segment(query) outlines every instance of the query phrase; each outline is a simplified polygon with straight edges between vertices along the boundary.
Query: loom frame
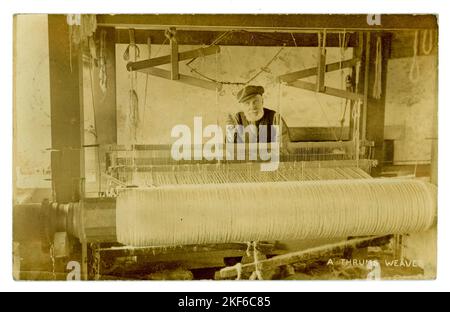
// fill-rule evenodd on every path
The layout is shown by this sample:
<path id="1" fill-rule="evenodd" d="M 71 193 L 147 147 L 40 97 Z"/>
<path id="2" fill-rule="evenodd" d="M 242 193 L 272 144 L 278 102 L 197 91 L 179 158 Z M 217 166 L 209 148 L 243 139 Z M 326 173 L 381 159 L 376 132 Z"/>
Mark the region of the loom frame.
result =
<path id="1" fill-rule="evenodd" d="M 345 61 L 345 66 L 353 67 L 356 59 L 360 60 L 363 65 L 356 97 L 325 87 L 323 77 L 319 81 L 319 91 L 333 95 L 348 97 L 354 100 L 363 98 L 361 129 L 361 141 L 372 145 L 378 165 L 373 172 L 374 176 L 380 175 L 383 160 L 383 149 L 384 117 L 387 60 L 391 56 L 392 40 L 391 31 L 410 30 L 413 24 L 415 29 L 437 29 L 436 21 L 433 15 L 423 16 L 419 19 L 405 15 L 383 15 L 383 26 L 367 26 L 367 15 L 339 15 L 332 19 L 327 16 L 315 15 L 297 16 L 251 15 L 185 15 L 180 19 L 180 15 L 98 15 L 97 38 L 102 31 L 107 33 L 106 56 L 110 78 L 106 95 L 99 101 L 96 118 L 101 121 L 98 126 L 98 145 L 117 145 L 117 138 L 115 84 L 115 44 L 125 43 L 129 28 L 135 28 L 136 44 L 145 43 L 150 35 L 154 44 L 160 44 L 166 39 L 165 31 L 176 26 L 178 39 L 171 38 L 171 71 L 165 71 L 145 65 L 150 74 L 169 79 L 207 86 L 211 90 L 216 90 L 217 86 L 179 75 L 177 65 L 184 56 L 178 52 L 178 44 L 208 44 L 225 30 L 241 30 L 221 44 L 228 45 L 241 45 L 280 46 L 279 42 L 293 35 L 297 42 L 303 42 L 304 46 L 318 46 L 316 31 L 326 28 L 330 30 L 326 43 L 326 47 L 338 47 L 338 33 L 344 30 L 351 32 L 348 46 L 356 48 L 354 59 Z M 71 60 L 67 62 L 68 43 L 60 38 L 67 38 L 69 30 L 64 15 L 49 15 L 49 38 L 52 142 L 51 153 L 52 180 L 54 199 L 58 204 L 85 203 L 92 199 L 86 199 L 86 183 L 84 161 L 86 148 L 91 147 L 84 144 L 83 105 L 83 61 L 83 52 L 87 47 L 83 44 L 74 48 Z M 378 36 L 382 36 L 383 48 L 383 97 L 378 100 L 371 98 L 371 82 L 374 78 L 373 64 L 369 61 L 375 54 L 374 42 Z M 82 277 L 88 280 L 89 253 L 102 251 L 97 242 L 91 243 L 81 237 Z M 335 69 L 337 65 L 321 62 L 318 68 L 307 69 L 308 73 L 316 72 L 323 74 L 329 70 Z M 311 85 L 297 80 L 289 83 L 306 89 L 316 91 L 318 85 Z M 251 40 L 252 31 L 272 36 L 259 41 Z M 214 49 L 191 51 L 189 56 L 219 52 Z M 101 99 L 101 91 L 95 88 L 94 97 Z M 130 64 L 130 68 L 134 70 L 140 64 Z M 106 159 L 106 153 L 102 153 L 100 159 Z M 299 71 L 298 76 L 304 75 L 306 71 Z M 43 210 L 47 209 L 48 204 L 42 204 Z M 63 86 L 71 85 L 70 91 Z"/>

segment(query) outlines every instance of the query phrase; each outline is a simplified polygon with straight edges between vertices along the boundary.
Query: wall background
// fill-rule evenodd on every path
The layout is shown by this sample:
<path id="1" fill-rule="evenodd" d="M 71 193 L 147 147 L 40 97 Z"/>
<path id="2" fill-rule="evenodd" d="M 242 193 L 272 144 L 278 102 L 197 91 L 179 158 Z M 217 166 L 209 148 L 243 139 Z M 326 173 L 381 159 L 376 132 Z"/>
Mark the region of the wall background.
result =
<path id="1" fill-rule="evenodd" d="M 49 62 L 48 55 L 48 32 L 47 17 L 43 15 L 16 15 L 15 20 L 16 31 L 14 42 L 15 49 L 14 62 L 14 152 L 15 170 L 18 186 L 25 187 L 51 187 L 50 183 L 43 178 L 49 177 L 50 163 L 50 152 L 45 150 L 51 147 L 50 116 Z M 28 178 L 20 178 L 25 174 Z"/>
<path id="2" fill-rule="evenodd" d="M 147 97 L 145 101 L 145 87 L 146 75 L 138 73 L 136 90 L 138 94 L 141 125 L 138 138 L 139 142 L 150 144 L 167 144 L 174 141 L 170 136 L 173 125 L 185 124 L 191 127 L 195 116 L 203 116 L 204 126 L 211 123 L 223 125 L 226 116 L 239 110 L 235 96 L 240 88 L 235 86 L 227 86 L 216 96 L 216 92 L 186 85 L 181 83 L 150 76 L 147 88 Z M 316 65 L 316 48 L 285 48 L 269 68 L 269 72 L 262 73 L 253 83 L 265 86 L 265 106 L 281 112 L 289 127 L 337 127 L 343 113 L 343 105 L 341 99 L 284 86 L 279 90 L 275 78 L 279 75 L 312 67 Z M 191 65 L 203 74 L 220 81 L 245 81 L 253 76 L 272 59 L 280 47 L 237 47 L 223 46 L 219 55 L 213 55 L 198 59 Z M 116 45 L 117 81 L 118 135 L 119 143 L 128 141 L 130 137 L 129 128 L 129 99 L 130 79 L 123 56 L 127 45 Z M 341 72 L 327 74 L 327 86 L 341 87 Z M 341 58 L 339 48 L 327 49 L 327 62 L 337 62 Z M 158 57 L 169 53 L 169 46 L 152 45 L 153 58 L 159 50 Z M 180 66 L 180 73 L 197 77 L 183 62 Z M 140 45 L 141 59 L 145 59 L 148 54 L 146 45 Z M 180 52 L 201 47 L 199 46 L 180 46 Z M 352 49 L 347 49 L 344 55 L 346 59 L 352 57 Z M 344 81 L 349 70 L 344 70 Z M 160 68 L 169 69 L 168 65 Z M 348 110 L 346 121 L 348 125 Z"/>

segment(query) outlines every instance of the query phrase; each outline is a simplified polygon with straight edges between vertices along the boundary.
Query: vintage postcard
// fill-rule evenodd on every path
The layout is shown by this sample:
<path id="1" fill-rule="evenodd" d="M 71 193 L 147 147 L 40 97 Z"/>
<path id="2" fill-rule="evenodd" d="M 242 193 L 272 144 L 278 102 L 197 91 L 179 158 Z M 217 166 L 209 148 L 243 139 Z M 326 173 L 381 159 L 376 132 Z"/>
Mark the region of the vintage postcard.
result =
<path id="1" fill-rule="evenodd" d="M 437 15 L 411 15 L 187 14 L 85 14 L 19 14 L 14 16 L 13 235 L 14 280 L 219 280 L 432 280 L 437 277 L 438 21 Z"/>

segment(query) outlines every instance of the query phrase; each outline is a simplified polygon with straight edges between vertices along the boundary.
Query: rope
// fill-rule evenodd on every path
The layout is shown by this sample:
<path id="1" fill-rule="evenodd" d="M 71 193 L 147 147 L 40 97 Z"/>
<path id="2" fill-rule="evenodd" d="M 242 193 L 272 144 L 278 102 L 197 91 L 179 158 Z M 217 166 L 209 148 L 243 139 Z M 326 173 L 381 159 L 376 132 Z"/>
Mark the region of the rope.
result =
<path id="1" fill-rule="evenodd" d="M 101 163 L 100 162 L 100 149 L 98 145 L 98 128 L 97 124 L 95 98 L 94 94 L 93 73 L 93 61 L 92 56 L 89 63 L 89 73 L 91 96 L 92 106 L 93 110 L 94 130 L 93 134 L 94 134 L 96 148 L 97 152 L 96 155 L 97 159 L 98 181 L 99 179 L 98 186 L 98 194 L 100 194 L 102 189 Z"/>
<path id="2" fill-rule="evenodd" d="M 420 70 L 419 65 L 417 59 L 418 53 L 419 35 L 419 31 L 415 31 L 415 37 L 413 49 L 413 57 L 411 65 L 409 74 L 409 78 L 410 82 L 415 83 L 419 82 L 420 76 Z"/>
<path id="3" fill-rule="evenodd" d="M 422 40 L 422 50 L 425 56 L 426 55 L 430 55 L 433 49 L 434 44 L 433 40 L 433 36 L 434 34 L 432 30 L 425 30 L 423 31 Z M 428 47 L 426 46 L 426 42 L 428 38 Z"/>
<path id="4" fill-rule="evenodd" d="M 332 132 L 334 137 L 336 141 L 340 141 L 339 140 L 336 133 L 334 128 L 333 128 L 329 119 L 321 102 L 317 96 L 318 92 L 314 92 L 314 97 L 320 108 L 323 115 L 324 116 L 327 123 L 328 127 L 332 129 Z M 321 51 L 322 54 L 326 53 L 326 40 L 327 32 L 325 29 L 322 36 L 322 33 L 320 32 L 317 33 L 318 37 L 318 48 L 322 50 Z"/>
<path id="5" fill-rule="evenodd" d="M 244 86 L 248 85 L 256 79 L 260 75 L 264 72 L 269 72 L 268 67 L 274 62 L 285 47 L 286 42 L 283 47 L 279 49 L 271 59 L 262 67 L 260 69 L 257 73 L 245 82 L 221 81 L 217 79 L 212 78 L 202 73 L 197 69 L 190 65 L 198 58 L 194 58 L 185 64 L 190 69 L 191 73 L 194 73 L 203 78 L 214 83 L 222 85 L 231 85 Z M 213 41 L 209 46 L 217 45 L 224 38 L 232 32 L 226 32 Z M 201 56 L 202 60 L 204 60 L 204 56 Z"/>
<path id="6" fill-rule="evenodd" d="M 100 36 L 100 41 L 99 62 L 99 84 L 101 89 L 103 93 L 107 93 L 107 75 L 106 62 L 105 51 L 104 53 L 105 48 L 106 36 L 107 34 L 105 30 L 102 30 Z"/>
<path id="7" fill-rule="evenodd" d="M 251 255 L 250 251 L 252 246 L 252 242 L 248 241 L 247 244 L 246 255 L 249 257 L 251 257 Z"/>
<path id="8" fill-rule="evenodd" d="M 343 34 L 343 38 L 341 37 L 341 33 L 339 33 L 339 39 L 340 55 L 340 59 L 339 66 L 341 77 L 341 89 L 345 88 L 344 87 L 344 71 L 342 67 L 342 64 L 345 58 L 345 49 L 346 51 L 345 42 L 346 35 L 345 30 Z"/>
<path id="9" fill-rule="evenodd" d="M 355 126 L 354 129 L 354 133 L 353 137 L 355 146 L 355 156 L 356 164 L 357 168 L 359 168 L 360 148 L 360 116 L 361 104 L 361 100 L 358 100 L 355 105 L 352 112 Z"/>
<path id="10" fill-rule="evenodd" d="M 290 33 L 294 43 L 295 47 L 298 47 L 296 40 L 293 34 L 294 33 Z"/>
<path id="11" fill-rule="evenodd" d="M 216 84 L 215 96 L 216 106 L 217 111 L 216 114 L 216 124 L 219 125 L 220 123 L 220 116 L 222 115 L 221 113 L 219 97 L 220 88 L 219 84 Z M 215 58 L 215 64 L 216 78 L 218 81 L 219 71 L 219 55 L 220 54 L 216 53 Z M 221 160 L 219 159 L 217 159 L 219 165 L 221 162 Z"/>
<path id="12" fill-rule="evenodd" d="M 239 261 L 234 267 L 236 269 L 237 275 L 236 280 L 241 280 L 242 270 L 242 265 Z"/>
<path id="13" fill-rule="evenodd" d="M 349 37 L 346 36 L 346 31 L 344 30 L 341 37 L 341 33 L 339 33 L 339 38 L 340 56 L 340 60 L 339 64 L 341 80 L 341 89 L 344 89 L 344 84 L 347 85 L 346 81 L 344 81 L 344 69 L 342 68 L 342 64 L 345 58 L 345 50 L 347 49 L 348 39 Z M 349 100 L 347 99 L 341 99 L 341 108 L 342 114 L 340 120 L 340 125 L 341 127 L 340 132 L 339 141 L 341 141 L 343 136 L 343 132 L 345 121 L 345 117 Z M 347 90 L 348 92 L 348 87 Z"/>
<path id="14" fill-rule="evenodd" d="M 145 86 L 144 94 L 143 113 L 143 120 L 146 121 L 146 108 L 147 104 L 148 86 L 149 76 L 148 72 L 146 75 Z M 151 59 L 151 39 L 152 38 L 148 37 L 147 42 L 147 46 L 148 58 Z"/>
<path id="15" fill-rule="evenodd" d="M 264 280 L 264 278 L 263 278 L 260 266 L 259 256 L 259 252 L 257 249 L 257 241 L 253 242 L 253 254 L 255 270 L 250 277 L 250 280 L 255 280 L 256 278 L 259 280 Z"/>
<path id="16" fill-rule="evenodd" d="M 139 109 L 139 99 L 138 94 L 135 89 L 135 86 L 137 86 L 137 72 L 129 72 L 130 87 L 129 94 L 129 121 L 130 119 L 129 128 L 133 143 L 136 143 L 139 125 L 139 116 L 140 118 Z M 123 59 L 127 61 L 130 59 L 130 50 L 134 48 L 133 62 L 136 62 L 140 57 L 140 51 L 139 47 L 135 42 L 135 36 L 134 29 L 129 29 L 129 43 L 123 55 Z"/>

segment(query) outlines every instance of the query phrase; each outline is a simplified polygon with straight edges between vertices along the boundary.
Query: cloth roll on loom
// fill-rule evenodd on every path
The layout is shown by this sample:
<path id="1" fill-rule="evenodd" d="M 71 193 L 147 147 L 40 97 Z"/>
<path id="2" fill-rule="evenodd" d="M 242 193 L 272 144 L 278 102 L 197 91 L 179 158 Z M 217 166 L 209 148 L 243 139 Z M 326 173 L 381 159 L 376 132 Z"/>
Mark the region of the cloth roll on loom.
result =
<path id="1" fill-rule="evenodd" d="M 156 188 L 140 188 L 123 190 L 117 198 L 117 236 L 120 243 L 132 246 L 182 245 L 254 241 L 334 238 L 350 236 L 359 236 L 414 233 L 426 230 L 434 224 L 436 213 L 436 189 L 433 185 L 417 180 L 375 179 L 359 179 L 355 180 L 314 181 L 294 181 L 284 182 L 165 186 Z"/>

